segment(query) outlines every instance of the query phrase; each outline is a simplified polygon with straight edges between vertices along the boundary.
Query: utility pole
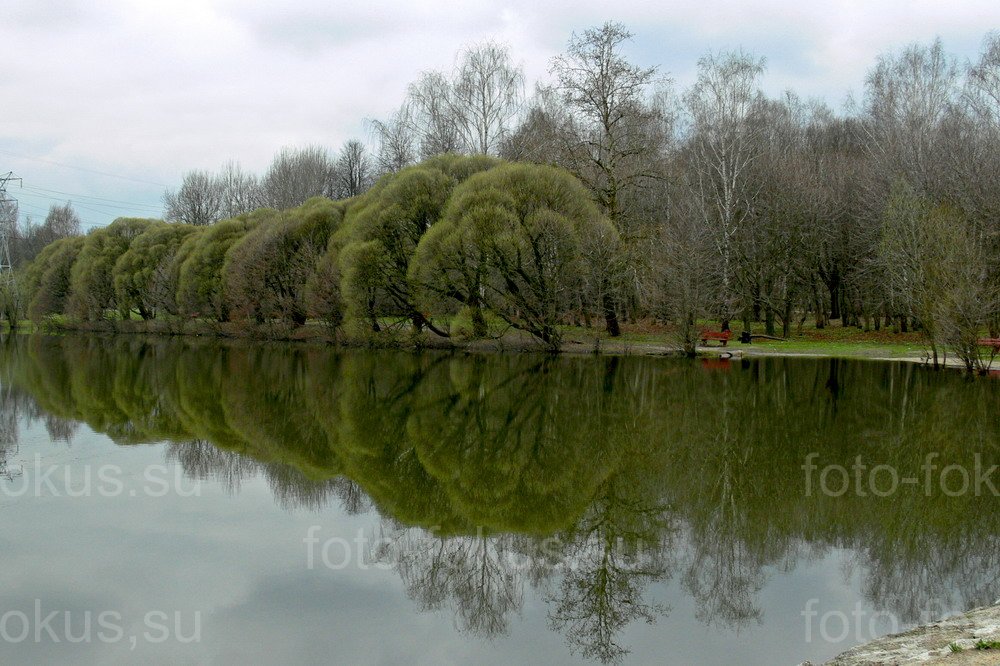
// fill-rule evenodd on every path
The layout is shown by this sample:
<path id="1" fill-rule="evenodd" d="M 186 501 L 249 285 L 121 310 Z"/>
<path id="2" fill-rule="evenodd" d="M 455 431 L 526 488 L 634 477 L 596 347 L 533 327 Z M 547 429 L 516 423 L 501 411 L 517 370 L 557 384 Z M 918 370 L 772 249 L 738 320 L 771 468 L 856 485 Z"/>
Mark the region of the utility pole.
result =
<path id="1" fill-rule="evenodd" d="M 18 212 L 17 200 L 8 196 L 6 189 L 9 182 L 16 181 L 20 183 L 22 179 L 15 176 L 12 171 L 0 176 L 0 284 L 6 287 L 13 282 L 13 269 L 10 251 L 10 240 L 15 230 Z"/>
<path id="2" fill-rule="evenodd" d="M 13 181 L 20 183 L 22 179 L 10 172 L 0 175 L 0 297 L 3 301 L 0 305 L 4 315 L 8 320 L 12 331 L 17 327 L 20 306 L 16 287 L 10 250 L 10 240 L 15 232 L 18 214 L 17 200 L 9 196 L 6 189 L 8 184 Z"/>

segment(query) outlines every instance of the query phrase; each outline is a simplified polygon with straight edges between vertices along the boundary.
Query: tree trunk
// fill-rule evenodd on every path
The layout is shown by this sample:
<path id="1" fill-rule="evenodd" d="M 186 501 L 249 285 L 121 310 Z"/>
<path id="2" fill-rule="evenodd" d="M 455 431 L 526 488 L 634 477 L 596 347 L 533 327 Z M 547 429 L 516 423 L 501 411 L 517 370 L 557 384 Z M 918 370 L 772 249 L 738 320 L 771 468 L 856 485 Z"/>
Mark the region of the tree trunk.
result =
<path id="1" fill-rule="evenodd" d="M 606 324 L 606 329 L 610 336 L 615 337 L 620 336 L 621 332 L 614 301 L 609 294 L 603 295 L 603 307 Z"/>
<path id="2" fill-rule="evenodd" d="M 764 309 L 765 325 L 765 333 L 770 336 L 775 336 L 775 317 L 773 309 L 770 305 L 766 305 Z"/>
<path id="3" fill-rule="evenodd" d="M 840 281 L 839 272 L 835 271 L 832 275 L 830 280 L 827 285 L 830 293 L 830 305 L 831 303 L 830 316 L 830 320 L 842 319 L 841 294 Z"/>
<path id="4" fill-rule="evenodd" d="M 426 317 L 422 313 L 416 312 L 411 315 L 411 317 L 414 327 L 417 332 L 421 332 L 425 327 L 438 336 L 447 338 L 450 337 L 450 333 L 438 328 Z"/>
<path id="5" fill-rule="evenodd" d="M 685 353 L 689 358 L 694 358 L 697 353 L 698 333 L 695 328 L 695 320 L 694 313 L 689 311 L 684 321 L 682 346 Z"/>
<path id="6" fill-rule="evenodd" d="M 792 303 L 790 298 L 786 298 L 784 306 L 784 311 L 782 321 L 782 335 L 786 338 L 790 337 L 790 331 L 792 312 Z"/>
<path id="7" fill-rule="evenodd" d="M 474 337 L 483 338 L 488 335 L 488 330 L 487 323 L 478 299 L 474 299 L 470 303 L 473 332 Z"/>

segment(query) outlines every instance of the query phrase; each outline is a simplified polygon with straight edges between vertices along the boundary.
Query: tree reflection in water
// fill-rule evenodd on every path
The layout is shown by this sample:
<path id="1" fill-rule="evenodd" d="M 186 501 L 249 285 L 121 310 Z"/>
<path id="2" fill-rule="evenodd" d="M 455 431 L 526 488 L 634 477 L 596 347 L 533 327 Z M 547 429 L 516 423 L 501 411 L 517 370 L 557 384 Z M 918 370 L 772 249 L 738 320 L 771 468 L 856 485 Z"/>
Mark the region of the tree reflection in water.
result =
<path id="1" fill-rule="evenodd" d="M 728 372 L 709 372 L 687 360 L 361 352 L 304 347 L 68 336 L 6 338 L 0 349 L 1 449 L 16 446 L 18 419 L 41 418 L 54 441 L 68 441 L 80 422 L 124 445 L 167 441 L 166 455 L 194 479 L 213 479 L 234 494 L 247 478 L 264 476 L 281 506 L 317 509 L 337 502 L 350 514 L 377 511 L 383 538 L 370 556 L 396 570 L 410 598 L 423 610 L 451 610 L 458 628 L 488 638 L 505 633 L 531 587 L 547 601 L 550 628 L 565 634 L 571 649 L 589 658 L 615 663 L 629 650 L 619 636 L 634 621 L 653 622 L 669 613 L 650 588 L 674 577 L 695 601 L 699 621 L 736 630 L 763 620 L 759 597 L 772 570 L 791 571 L 802 557 L 820 557 L 835 547 L 850 552 L 849 570 L 860 571 L 865 595 L 874 606 L 907 621 L 927 621 L 926 609 L 969 607 L 991 602 L 1000 594 L 1000 544 L 981 519 L 996 507 L 994 495 L 902 487 L 889 498 L 853 488 L 838 496 L 822 493 L 802 469 L 807 455 L 815 453 L 818 466 L 890 465 L 900 478 L 924 478 L 921 464 L 933 453 L 939 470 L 952 463 L 970 467 L 975 452 L 987 470 L 1000 456 L 1000 383 L 965 379 L 904 364 L 775 359 L 747 362 Z"/>

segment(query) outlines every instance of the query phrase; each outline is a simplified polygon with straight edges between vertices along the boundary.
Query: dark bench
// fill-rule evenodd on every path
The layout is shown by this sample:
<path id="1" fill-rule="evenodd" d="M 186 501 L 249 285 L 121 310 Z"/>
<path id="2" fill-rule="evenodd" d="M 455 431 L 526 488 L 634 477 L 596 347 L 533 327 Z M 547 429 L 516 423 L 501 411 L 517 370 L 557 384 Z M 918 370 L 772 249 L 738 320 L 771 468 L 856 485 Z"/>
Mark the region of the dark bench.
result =
<path id="1" fill-rule="evenodd" d="M 1000 338 L 981 338 L 976 342 L 981 346 L 993 348 L 994 352 L 1000 352 Z"/>
<path id="2" fill-rule="evenodd" d="M 703 330 L 700 336 L 702 345 L 706 347 L 709 340 L 716 340 L 721 342 L 721 346 L 726 346 L 731 336 L 731 331 L 715 332 L 716 331 Z"/>

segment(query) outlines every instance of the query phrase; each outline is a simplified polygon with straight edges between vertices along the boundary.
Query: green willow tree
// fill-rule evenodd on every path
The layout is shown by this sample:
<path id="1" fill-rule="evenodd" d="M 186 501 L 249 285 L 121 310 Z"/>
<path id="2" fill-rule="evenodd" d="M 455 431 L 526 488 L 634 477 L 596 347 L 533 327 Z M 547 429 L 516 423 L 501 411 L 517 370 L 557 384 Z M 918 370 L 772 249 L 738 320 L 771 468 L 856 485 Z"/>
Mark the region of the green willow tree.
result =
<path id="1" fill-rule="evenodd" d="M 558 349 L 562 337 L 558 326 L 566 312 L 580 300 L 589 305 L 603 301 L 586 286 L 603 283 L 595 278 L 608 268 L 602 262 L 618 244 L 618 235 L 610 221 L 601 215 L 585 188 L 571 174 L 558 168 L 523 164 L 505 164 L 471 178 L 456 189 L 442 221 L 427 234 L 418 247 L 410 273 L 411 281 L 429 295 L 450 298 L 476 309 L 481 305 L 515 327 L 535 335 L 553 349 Z"/>
<path id="2" fill-rule="evenodd" d="M 278 220 L 256 226 L 237 241 L 227 253 L 223 269 L 224 295 L 232 316 L 262 323 L 273 320 L 282 320 L 300 326 L 305 323 L 309 312 L 306 286 L 313 277 L 320 255 L 325 251 L 331 235 L 339 225 L 343 216 L 343 205 L 317 196 L 298 208 L 283 212 Z"/>
<path id="3" fill-rule="evenodd" d="M 194 238 L 193 244 L 184 249 L 189 253 L 180 266 L 177 287 L 177 302 L 182 314 L 189 317 L 202 317 L 224 322 L 230 319 L 229 308 L 223 293 L 223 269 L 226 253 L 244 235 L 259 224 L 269 223 L 277 219 L 279 214 L 271 209 L 261 209 L 250 214 L 216 223 Z"/>
<path id="4" fill-rule="evenodd" d="M 107 310 L 115 308 L 124 319 L 128 316 L 128 309 L 117 302 L 113 276 L 113 272 L 116 262 L 129 248 L 132 241 L 145 231 L 156 220 L 132 218 L 119 218 L 106 227 L 93 230 L 88 234 L 71 272 L 71 290 L 67 305 L 67 313 L 86 321 L 105 319 Z"/>
<path id="5" fill-rule="evenodd" d="M 332 242 L 331 253 L 338 246 L 343 248 L 338 254 L 343 296 L 349 310 L 355 317 L 370 321 L 373 329 L 379 330 L 379 316 L 394 316 L 408 318 L 417 330 L 427 327 L 439 335 L 448 336 L 447 332 L 435 326 L 419 306 L 408 279 L 410 262 L 420 240 L 440 218 L 455 187 L 475 173 L 495 167 L 500 161 L 484 156 L 466 157 L 442 155 L 387 177 L 348 209 L 342 234 Z"/>
<path id="6" fill-rule="evenodd" d="M 112 273 L 117 301 L 120 307 L 129 312 L 135 311 L 145 320 L 153 319 L 158 313 L 168 312 L 176 289 L 176 280 L 170 267 L 181 244 L 196 231 L 196 227 L 186 224 L 159 223 L 150 225 L 148 229 L 133 240 L 128 250 L 118 258 Z"/>
<path id="7" fill-rule="evenodd" d="M 72 269 L 85 244 L 85 238 L 81 236 L 57 240 L 48 246 L 30 266 L 25 277 L 29 284 L 26 291 L 28 299 L 28 316 L 37 324 L 49 315 L 62 314 L 65 310 L 70 291 Z"/>

